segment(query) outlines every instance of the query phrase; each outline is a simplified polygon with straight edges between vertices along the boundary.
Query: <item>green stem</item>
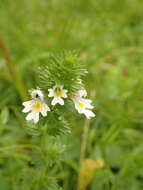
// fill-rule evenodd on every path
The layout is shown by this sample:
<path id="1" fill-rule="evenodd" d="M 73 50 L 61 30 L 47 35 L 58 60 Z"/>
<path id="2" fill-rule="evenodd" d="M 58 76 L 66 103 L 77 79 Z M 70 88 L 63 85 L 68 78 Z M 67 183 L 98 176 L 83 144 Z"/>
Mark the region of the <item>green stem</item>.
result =
<path id="1" fill-rule="evenodd" d="M 85 125 L 84 125 L 82 137 L 81 144 L 80 159 L 80 167 L 82 163 L 82 161 L 83 161 L 85 157 L 87 144 L 88 136 L 89 129 L 91 120 L 87 120 L 86 118 L 85 122 Z M 92 91 L 91 96 L 91 98 L 94 98 L 95 94 L 95 91 Z"/>
<path id="2" fill-rule="evenodd" d="M 82 141 L 81 145 L 80 158 L 80 165 L 81 165 L 85 157 L 87 144 L 88 133 L 90 124 L 90 120 L 86 120 L 85 123 L 83 130 Z"/>
<path id="3" fill-rule="evenodd" d="M 6 64 L 8 69 L 9 75 L 10 73 L 11 80 L 13 83 L 15 87 L 16 88 L 20 95 L 22 100 L 25 100 L 27 96 L 27 91 L 24 85 L 24 83 L 21 78 L 16 69 L 16 67 L 12 60 L 6 47 L 2 40 L 0 38 L 0 50 L 2 53 L 6 61 Z"/>

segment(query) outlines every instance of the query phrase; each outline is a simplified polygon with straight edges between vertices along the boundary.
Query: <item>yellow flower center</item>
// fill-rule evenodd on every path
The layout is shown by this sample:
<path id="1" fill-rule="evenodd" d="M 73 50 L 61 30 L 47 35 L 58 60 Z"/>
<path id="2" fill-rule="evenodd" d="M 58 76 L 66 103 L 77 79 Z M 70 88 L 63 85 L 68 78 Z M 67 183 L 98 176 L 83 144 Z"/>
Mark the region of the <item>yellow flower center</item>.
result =
<path id="1" fill-rule="evenodd" d="M 60 97 L 62 95 L 60 91 L 56 91 L 54 94 L 55 97 Z"/>
<path id="2" fill-rule="evenodd" d="M 33 104 L 32 109 L 37 111 L 41 109 L 41 104 L 38 103 L 34 105 Z"/>
<path id="3" fill-rule="evenodd" d="M 84 107 L 84 103 L 78 102 L 77 105 L 79 108 L 83 108 Z"/>

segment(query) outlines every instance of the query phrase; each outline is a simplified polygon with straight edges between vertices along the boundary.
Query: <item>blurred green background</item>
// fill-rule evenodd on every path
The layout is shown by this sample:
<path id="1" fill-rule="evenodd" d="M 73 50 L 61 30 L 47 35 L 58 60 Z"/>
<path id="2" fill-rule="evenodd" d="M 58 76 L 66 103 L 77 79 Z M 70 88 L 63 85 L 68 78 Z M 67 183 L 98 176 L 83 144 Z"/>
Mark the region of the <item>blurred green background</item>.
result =
<path id="1" fill-rule="evenodd" d="M 85 189 L 90 190 L 143 190 L 143 90 L 143 0 L 43 0 L 0 0 L 0 190 L 56 190 L 57 186 L 52 182 L 53 186 L 41 186 L 47 181 L 50 185 L 52 179 L 42 173 L 43 169 L 39 169 L 34 167 L 31 162 L 40 163 L 40 157 L 35 155 L 38 152 L 31 153 L 30 148 L 40 141 L 39 137 L 31 137 L 25 129 L 25 123 L 24 116 L 21 112 L 22 107 L 21 103 L 25 98 L 27 89 L 35 87 L 37 78 L 35 70 L 32 61 L 45 52 L 59 53 L 65 50 L 75 50 L 79 52 L 81 60 L 85 63 L 88 73 L 84 81 L 89 97 L 94 100 L 95 110 L 97 116 L 89 122 L 85 121 L 83 116 L 73 113 L 69 119 L 72 126 L 71 130 L 71 134 L 66 137 L 62 137 L 63 144 L 67 146 L 65 153 L 63 153 L 61 163 L 53 166 L 48 172 L 57 178 L 59 186 L 66 190 L 76 190 L 76 186 L 78 179 L 79 162 L 81 155 L 80 151 L 83 141 L 84 128 L 88 126 L 88 132 L 86 140 L 85 158 L 92 160 L 103 159 L 104 167 L 93 171 L 86 169 L 89 173 L 93 173 L 88 185 Z M 82 179 L 87 180 L 86 174 Z M 30 164 L 26 164 L 30 159 Z"/>

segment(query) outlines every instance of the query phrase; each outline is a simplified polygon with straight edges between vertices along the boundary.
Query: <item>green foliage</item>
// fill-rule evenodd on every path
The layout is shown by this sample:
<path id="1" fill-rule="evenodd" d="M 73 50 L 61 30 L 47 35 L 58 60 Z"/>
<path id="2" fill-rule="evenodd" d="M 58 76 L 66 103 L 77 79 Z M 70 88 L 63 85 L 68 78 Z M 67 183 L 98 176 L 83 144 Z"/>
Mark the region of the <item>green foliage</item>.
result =
<path id="1" fill-rule="evenodd" d="M 25 123 L 25 115 L 21 113 L 22 107 L 22 99 L 29 100 L 24 91 L 39 86 L 45 93 L 46 102 L 50 105 L 50 102 L 47 97 L 48 92 L 47 90 L 57 83 L 63 84 L 71 93 L 82 87 L 78 80 L 81 78 L 87 90 L 88 95 L 96 106 L 96 118 L 89 121 L 89 130 L 85 157 L 95 160 L 101 158 L 106 162 L 104 168 L 96 170 L 92 180 L 86 189 L 91 190 L 143 190 L 143 134 L 142 130 L 143 120 L 143 100 L 142 96 L 143 90 L 143 68 L 142 64 L 143 58 L 143 40 L 142 35 L 143 31 L 142 18 L 143 2 L 140 0 L 89 0 L 63 1 L 53 0 L 15 0 L 14 2 L 10 0 L 0 0 L 0 190 L 76 190 L 77 184 L 79 167 L 80 149 L 82 145 L 82 137 L 83 129 L 87 124 L 82 115 L 75 114 L 74 107 L 70 101 L 66 101 L 65 106 L 61 107 L 57 106 L 49 112 L 47 118 L 41 118 L 40 122 L 36 126 L 31 123 Z M 17 73 L 16 81 L 11 75 L 9 68 L 9 63 L 12 63 L 12 73 Z M 8 51 L 6 53 L 1 46 L 1 40 Z M 23 82 L 18 82 L 20 77 Z M 86 69 L 89 72 L 85 75 Z M 78 55 L 74 52 L 79 52 Z"/>
<path id="2" fill-rule="evenodd" d="M 66 54 L 66 52 L 59 56 L 49 55 L 45 61 L 45 63 L 43 59 L 41 62 L 39 77 L 40 77 L 40 82 L 39 86 L 44 90 L 47 91 L 47 89 L 52 88 L 55 84 L 64 85 L 64 88 L 68 90 L 69 94 L 70 92 L 74 92 L 82 88 L 81 79 L 81 77 L 85 75 L 86 74 L 86 70 L 84 68 L 83 64 L 78 58 L 76 53 L 68 52 Z"/>

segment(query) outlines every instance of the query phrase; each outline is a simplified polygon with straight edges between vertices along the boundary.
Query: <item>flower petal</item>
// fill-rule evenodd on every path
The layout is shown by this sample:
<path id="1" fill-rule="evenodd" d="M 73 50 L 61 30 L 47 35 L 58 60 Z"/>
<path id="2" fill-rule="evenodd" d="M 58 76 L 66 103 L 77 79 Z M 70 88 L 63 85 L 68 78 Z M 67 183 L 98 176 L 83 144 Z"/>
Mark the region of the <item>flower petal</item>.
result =
<path id="1" fill-rule="evenodd" d="M 85 107 L 86 108 L 93 109 L 95 107 L 91 105 L 92 100 L 88 99 L 82 99 L 83 103 L 84 101 Z"/>
<path id="2" fill-rule="evenodd" d="M 43 103 L 41 112 L 42 116 L 47 116 L 47 111 L 50 111 L 50 109 L 45 103 L 44 105 Z"/>
<path id="3" fill-rule="evenodd" d="M 87 99 L 82 98 L 82 99 L 84 102 L 89 104 L 93 102 L 91 101 L 93 100 Z"/>
<path id="4" fill-rule="evenodd" d="M 34 119 L 33 117 L 34 123 L 37 123 L 39 120 L 39 112 L 34 112 Z"/>
<path id="5" fill-rule="evenodd" d="M 34 100 L 30 100 L 30 101 L 23 102 L 22 105 L 25 106 L 32 106 L 34 104 Z"/>
<path id="6" fill-rule="evenodd" d="M 82 97 L 86 97 L 87 95 L 87 91 L 85 89 L 83 90 L 78 91 L 78 92 L 81 98 Z"/>
<path id="7" fill-rule="evenodd" d="M 64 100 L 62 98 L 58 98 L 58 102 L 60 105 L 64 105 Z"/>
<path id="8" fill-rule="evenodd" d="M 48 97 L 53 97 L 54 95 L 54 90 L 52 89 L 48 89 L 49 92 Z"/>
<path id="9" fill-rule="evenodd" d="M 51 103 L 53 106 L 57 104 L 58 102 L 60 105 L 64 105 L 64 102 L 62 98 L 53 98 L 52 102 Z"/>
<path id="10" fill-rule="evenodd" d="M 82 113 L 88 118 L 86 119 L 90 119 L 90 117 L 95 117 L 95 115 L 91 110 L 85 109 L 84 109 Z"/>
<path id="11" fill-rule="evenodd" d="M 33 112 L 31 112 L 26 116 L 26 120 L 29 120 L 27 121 L 32 120 L 33 120 L 34 116 Z"/>
<path id="12" fill-rule="evenodd" d="M 52 103 L 51 101 L 51 105 L 53 105 L 53 106 L 57 104 L 59 102 L 58 99 L 59 98 L 53 98 Z"/>
<path id="13" fill-rule="evenodd" d="M 67 94 L 68 90 L 64 90 L 66 89 L 62 90 L 62 96 L 63 98 L 67 98 Z"/>
<path id="14" fill-rule="evenodd" d="M 22 111 L 22 112 L 26 113 L 30 111 L 31 110 L 31 106 L 29 106 L 25 107 Z"/>

